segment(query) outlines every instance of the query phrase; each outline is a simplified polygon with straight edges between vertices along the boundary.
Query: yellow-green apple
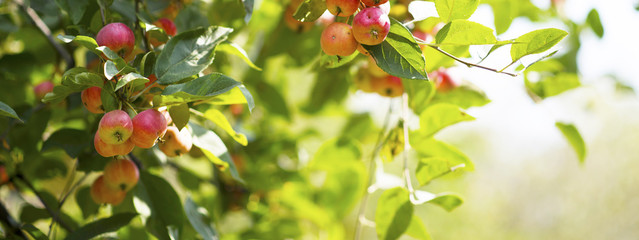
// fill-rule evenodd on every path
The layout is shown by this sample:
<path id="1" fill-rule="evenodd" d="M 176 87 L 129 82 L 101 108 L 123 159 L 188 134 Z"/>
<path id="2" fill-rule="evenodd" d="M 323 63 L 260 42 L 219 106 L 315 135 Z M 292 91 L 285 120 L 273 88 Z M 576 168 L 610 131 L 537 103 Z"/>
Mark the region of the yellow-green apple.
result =
<path id="1" fill-rule="evenodd" d="M 389 32 L 390 28 L 390 19 L 381 9 L 373 7 L 369 7 L 362 10 L 356 15 L 353 21 L 352 31 L 355 38 L 359 43 L 367 45 L 376 45 L 382 43 L 385 39 Z"/>
<path id="2" fill-rule="evenodd" d="M 134 126 L 131 119 L 128 114 L 124 111 L 120 110 L 114 110 L 105 114 L 102 118 L 99 123 L 97 132 L 99 136 L 102 141 L 108 144 L 121 144 L 127 141 L 133 134 Z"/>
<path id="3" fill-rule="evenodd" d="M 353 35 L 351 28 L 351 26 L 345 23 L 338 22 L 334 22 L 324 29 L 321 36 L 320 43 L 322 49 L 327 55 L 331 55 L 348 56 L 355 52 L 357 48 L 358 44 Z"/>
<path id="4" fill-rule="evenodd" d="M 111 188 L 105 184 L 104 178 L 103 174 L 94 181 L 90 189 L 90 194 L 94 202 L 100 204 L 104 204 L 106 203 L 114 205 L 114 206 L 120 204 L 126 196 L 126 191 L 121 190 L 116 188 Z"/>
<path id="5" fill-rule="evenodd" d="M 326 0 L 326 6 L 330 13 L 336 16 L 338 16 L 345 17 L 350 16 L 357 11 L 359 4 L 359 0 Z"/>
<path id="6" fill-rule="evenodd" d="M 119 158 L 110 161 L 105 167 L 103 172 L 104 176 L 104 181 L 107 186 L 111 188 L 115 188 L 120 190 L 127 191 L 131 190 L 137 183 L 139 178 L 139 171 L 137 167 L 134 162 L 125 158 Z"/>
<path id="7" fill-rule="evenodd" d="M 101 88 L 99 87 L 94 87 L 96 86 L 85 89 L 81 93 L 81 99 L 85 107 L 89 112 L 98 114 L 99 113 L 104 113 L 104 109 L 102 104 L 101 95 Z"/>
<path id="8" fill-rule="evenodd" d="M 132 151 L 135 146 L 131 140 L 129 139 L 124 142 L 120 144 L 107 144 L 101 140 L 99 134 L 96 133 L 94 139 L 94 146 L 96 150 L 101 156 L 106 157 L 110 157 L 118 155 L 126 155 Z"/>
<path id="9" fill-rule="evenodd" d="M 372 56 L 369 56 L 368 61 L 369 59 L 367 67 L 371 75 L 375 77 L 385 77 L 389 74 L 382 69 L 378 66 L 376 62 Z"/>
<path id="10" fill-rule="evenodd" d="M 174 126 L 168 126 L 162 141 L 159 144 L 159 148 L 166 156 L 171 157 L 175 157 L 189 152 L 192 146 L 192 137 L 189 131 L 185 127 L 180 131 Z"/>
<path id="11" fill-rule="evenodd" d="M 51 81 L 45 81 L 35 86 L 33 90 L 36 98 L 39 101 L 43 99 L 46 94 L 53 91 L 54 85 Z"/>
<path id="12" fill-rule="evenodd" d="M 139 114 L 134 117 L 132 121 L 133 125 L 133 133 L 131 137 L 132 142 L 138 147 L 143 148 L 151 148 L 155 143 L 157 139 L 163 136 L 166 131 L 167 123 L 165 118 L 162 113 L 155 109 L 149 109 L 139 113 Z"/>
<path id="13" fill-rule="evenodd" d="M 122 23 L 117 22 L 105 25 L 98 33 L 96 37 L 96 41 L 99 46 L 105 46 L 109 48 L 123 57 L 127 56 L 133 51 L 135 43 L 135 38 L 134 34 L 130 28 L 126 25 Z"/>

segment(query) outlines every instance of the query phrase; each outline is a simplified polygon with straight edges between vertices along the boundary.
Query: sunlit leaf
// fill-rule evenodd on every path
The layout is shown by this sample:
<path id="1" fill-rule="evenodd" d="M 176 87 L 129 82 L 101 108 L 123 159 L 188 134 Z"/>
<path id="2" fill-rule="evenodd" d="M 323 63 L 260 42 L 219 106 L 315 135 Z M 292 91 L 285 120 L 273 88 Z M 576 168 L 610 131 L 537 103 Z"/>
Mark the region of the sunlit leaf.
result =
<path id="1" fill-rule="evenodd" d="M 204 112 L 204 117 L 209 120 L 215 124 L 227 133 L 236 141 L 245 147 L 248 143 L 247 139 L 245 135 L 241 133 L 237 133 L 232 127 L 228 120 L 223 113 L 216 109 L 211 108 Z"/>
<path id="2" fill-rule="evenodd" d="M 296 11 L 293 15 L 294 18 L 302 22 L 312 22 L 316 20 L 327 10 L 325 0 L 304 0 L 298 7 Z"/>
<path id="3" fill-rule="evenodd" d="M 0 116 L 4 116 L 16 119 L 22 122 L 22 121 L 15 111 L 15 110 L 3 102 L 0 101 Z"/>
<path id="4" fill-rule="evenodd" d="M 584 163 L 586 155 L 586 146 L 584 141 L 579 131 L 573 124 L 569 124 L 560 122 L 556 122 L 556 126 L 562 133 L 571 145 L 575 151 L 581 164 Z"/>
<path id="5" fill-rule="evenodd" d="M 188 124 L 190 117 L 190 112 L 188 104 L 184 103 L 176 105 L 173 105 L 168 108 L 169 113 L 173 122 L 179 130 L 180 130 Z"/>
<path id="6" fill-rule="evenodd" d="M 460 20 L 454 20 L 446 25 L 440 30 L 438 32 L 436 36 L 436 42 L 441 45 L 455 45 L 459 46 L 468 45 L 480 45 L 493 44 L 497 43 L 497 40 L 493 33 L 493 30 L 480 24 L 466 20 L 458 19 Z"/>
<path id="7" fill-rule="evenodd" d="M 587 17 L 587 22 L 592 29 L 599 38 L 602 38 L 604 34 L 604 29 L 600 19 L 598 11 L 596 9 L 592 9 L 589 13 Z"/>
<path id="8" fill-rule="evenodd" d="M 407 230 L 413 216 L 413 204 L 410 202 L 408 190 L 400 187 L 395 188 L 384 191 L 378 200 L 375 216 L 376 229 L 378 238 L 384 240 L 388 240 L 397 239 Z"/>
<path id="9" fill-rule="evenodd" d="M 474 171 L 474 165 L 466 155 L 456 148 L 450 145 L 440 141 L 436 140 L 431 137 L 423 137 L 420 131 L 416 131 L 411 133 L 409 139 L 411 146 L 418 152 L 419 156 L 425 158 L 432 157 L 436 157 L 445 161 L 449 164 L 450 167 L 457 166 L 464 166 L 463 170 L 470 171 Z"/>
<path id="10" fill-rule="evenodd" d="M 207 158 L 223 171 L 228 170 L 233 178 L 239 182 L 243 182 L 232 159 L 231 158 L 226 147 L 221 139 L 212 131 L 190 121 L 189 126 L 191 127 L 193 134 L 193 145 L 194 145 L 201 149 Z"/>
<path id="11" fill-rule="evenodd" d="M 256 70 L 261 71 L 262 69 L 254 64 L 249 57 L 247 53 L 242 47 L 235 43 L 229 41 L 225 41 L 217 46 L 216 51 L 220 51 L 224 52 L 228 54 L 234 55 L 239 57 L 247 64 L 252 68 Z"/>
<path id="12" fill-rule="evenodd" d="M 405 234 L 410 236 L 416 239 L 423 240 L 430 240 L 431 238 L 424 224 L 419 216 L 415 215 L 412 216 L 410 224 L 408 227 Z"/>
<path id="13" fill-rule="evenodd" d="M 85 225 L 82 227 L 74 231 L 65 238 L 69 240 L 82 239 L 90 239 L 95 237 L 101 234 L 109 232 L 114 232 L 123 227 L 129 224 L 132 219 L 138 215 L 135 213 L 118 213 L 120 214 L 115 214 L 110 217 L 100 219 Z"/>
<path id="14" fill-rule="evenodd" d="M 478 6 L 480 1 L 478 0 L 435 0 L 435 6 L 438 13 L 441 19 L 445 22 L 449 22 L 456 19 L 467 19 L 474 13 Z"/>
<path id="15" fill-rule="evenodd" d="M 554 28 L 548 28 L 546 29 L 536 30 L 525 34 L 517 38 L 511 48 L 511 57 L 513 62 L 517 61 L 523 57 L 532 54 L 541 53 L 549 49 L 561 41 L 565 37 L 569 34 L 562 30 Z"/>

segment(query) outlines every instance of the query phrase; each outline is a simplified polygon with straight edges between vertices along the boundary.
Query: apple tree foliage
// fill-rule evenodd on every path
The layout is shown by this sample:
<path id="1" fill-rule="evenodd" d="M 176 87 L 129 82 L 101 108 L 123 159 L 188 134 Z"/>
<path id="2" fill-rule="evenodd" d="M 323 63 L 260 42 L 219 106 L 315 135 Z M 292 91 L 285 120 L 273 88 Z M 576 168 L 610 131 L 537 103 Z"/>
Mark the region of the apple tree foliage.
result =
<path id="1" fill-rule="evenodd" d="M 384 43 L 366 47 L 379 67 L 387 73 L 402 78 L 405 91 L 400 100 L 402 108 L 390 109 L 382 126 L 376 125 L 368 113 L 353 113 L 344 106 L 346 98 L 357 91 L 352 79 L 365 58 L 358 53 L 342 58 L 322 54 L 319 42 L 321 23 L 303 32 L 286 27 L 284 12 L 288 5 L 294 5 L 293 18 L 303 22 L 315 22 L 327 10 L 323 0 L 292 1 L 280 0 L 207 1 L 189 0 L 11 0 L 0 2 L 0 165 L 0 218 L 2 235 L 8 238 L 61 239 L 86 239 L 99 236 L 129 239 L 299 239 L 304 237 L 336 239 L 359 238 L 362 231 L 375 231 L 379 239 L 396 239 L 403 235 L 418 239 L 431 239 L 426 227 L 414 210 L 424 204 L 433 204 L 451 212 L 465 201 L 457 193 L 428 193 L 428 184 L 447 174 L 474 170 L 475 165 L 460 149 L 436 139 L 436 133 L 451 125 L 475 119 L 464 110 L 485 105 L 490 101 L 481 90 L 467 82 L 449 91 L 438 91 L 427 73 L 459 65 L 524 78 L 527 93 L 536 102 L 580 86 L 576 57 L 580 48 L 579 35 L 590 28 L 599 38 L 605 33 L 595 8 L 583 22 L 573 22 L 561 16 L 561 1 L 554 1 L 549 9 L 541 9 L 527 0 L 391 1 L 391 30 Z M 175 123 L 192 134 L 194 147 L 189 154 L 168 159 L 156 148 L 134 150 L 129 156 L 140 165 L 140 181 L 119 206 L 98 205 L 90 198 L 89 185 L 109 160 L 97 154 L 91 141 L 101 115 L 87 112 L 82 105 L 79 92 L 91 86 L 101 87 L 104 110 L 125 109 L 131 114 L 150 108 L 167 107 Z M 136 53 L 125 59 L 105 47 L 99 47 L 94 38 L 101 27 L 110 22 L 126 23 L 136 34 Z M 539 29 L 509 40 L 500 37 L 517 17 L 537 22 L 559 19 L 564 23 L 556 28 Z M 569 123 L 557 122 L 556 126 L 575 149 L 579 160 L 583 162 L 587 151 L 577 128 Z M 480 5 L 490 6 L 494 14 L 495 30 L 469 19 Z M 174 20 L 179 34 L 171 38 L 152 23 L 160 16 Z M 479 60 L 510 48 L 506 66 L 483 66 Z M 413 27 L 441 25 L 432 42 L 412 36 Z M 32 87 L 43 81 L 52 81 L 56 86 L 39 102 L 34 95 Z M 410 113 L 419 116 L 420 129 L 410 129 L 403 122 Z M 403 171 L 384 171 L 383 162 L 404 161 Z M 169 40 L 161 47 L 151 47 L 147 38 Z M 422 6 L 434 7 L 438 15 L 424 17 Z M 153 73 L 161 87 L 144 88 Z M 388 121 L 391 111 L 400 116 L 400 121 Z M 376 204 L 370 203 L 373 194 L 379 197 Z M 324 131 L 327 124 L 336 131 Z M 552 51 L 559 42 L 563 48 Z M 365 214 L 371 207 L 375 214 Z"/>

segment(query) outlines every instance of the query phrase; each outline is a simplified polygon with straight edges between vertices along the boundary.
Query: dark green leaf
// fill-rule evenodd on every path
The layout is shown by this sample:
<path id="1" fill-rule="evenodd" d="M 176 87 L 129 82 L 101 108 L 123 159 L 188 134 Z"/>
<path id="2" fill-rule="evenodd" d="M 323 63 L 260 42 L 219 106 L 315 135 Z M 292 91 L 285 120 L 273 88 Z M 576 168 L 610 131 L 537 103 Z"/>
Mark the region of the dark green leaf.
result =
<path id="1" fill-rule="evenodd" d="M 362 45 L 371 55 L 375 60 L 378 66 L 388 73 L 401 78 L 412 79 L 429 80 L 425 71 L 425 60 L 420 48 L 409 30 L 404 27 L 401 23 L 396 20 L 391 18 L 391 29 L 385 41 L 380 44 L 374 46 Z"/>
<path id="2" fill-rule="evenodd" d="M 103 85 L 103 79 L 98 75 L 94 73 L 89 72 L 86 68 L 78 67 L 67 70 L 63 75 L 61 83 L 62 85 L 55 86 L 52 92 L 46 94 L 42 102 L 51 102 L 56 103 L 61 101 L 66 98 L 69 94 L 81 91 L 89 87 L 95 86 L 102 87 Z"/>
<path id="3" fill-rule="evenodd" d="M 233 30 L 229 28 L 219 27 L 211 27 L 207 28 L 201 28 L 181 33 L 170 39 L 167 43 L 157 59 L 154 68 L 159 84 L 172 84 L 177 82 L 190 76 L 198 74 L 212 63 L 214 55 L 214 50 L 217 45 L 226 39 Z"/>
<path id="4" fill-rule="evenodd" d="M 204 239 L 215 240 L 220 238 L 217 232 L 211 225 L 211 224 L 205 221 L 204 218 L 209 218 L 199 211 L 200 207 L 189 197 L 187 197 L 184 206 L 187 217 L 189 221 L 194 228 L 200 235 Z"/>
<path id="5" fill-rule="evenodd" d="M 190 113 L 188 104 L 184 103 L 183 104 L 175 105 L 171 106 L 168 111 L 173 121 L 178 129 L 179 130 L 180 130 L 189 123 Z"/>
<path id="6" fill-rule="evenodd" d="M 587 17 L 587 22 L 595 33 L 599 38 L 602 38 L 604 34 L 604 29 L 600 19 L 598 11 L 596 9 L 592 9 L 589 13 Z"/>
<path id="7" fill-rule="evenodd" d="M 76 230 L 66 237 L 67 240 L 82 239 L 90 239 L 95 237 L 101 234 L 109 232 L 114 232 L 123 227 L 129 224 L 132 219 L 137 216 L 137 213 L 119 213 L 107 218 L 103 218 L 90 223 Z"/>
<path id="8" fill-rule="evenodd" d="M 182 185 L 187 189 L 190 190 L 195 191 L 199 190 L 200 182 L 200 180 L 197 175 L 189 170 L 184 168 L 185 167 L 181 167 L 177 169 L 177 177 Z M 187 212 L 187 216 L 188 218 L 188 214 Z"/>
<path id="9" fill-rule="evenodd" d="M 439 15 L 443 22 L 449 22 L 456 19 L 467 19 L 474 13 L 478 6 L 480 1 L 478 0 L 434 0 L 436 9 Z"/>
<path id="10" fill-rule="evenodd" d="M 4 116 L 13 118 L 18 120 L 21 122 L 23 122 L 18 116 L 16 112 L 11 107 L 4 103 L 5 102 L 0 101 L 0 116 Z"/>
<path id="11" fill-rule="evenodd" d="M 151 52 L 146 53 L 143 57 L 141 61 L 139 72 L 144 76 L 149 76 L 151 75 L 156 61 L 156 57 L 155 52 L 151 51 Z"/>
<path id="12" fill-rule="evenodd" d="M 36 240 L 48 240 L 49 238 L 42 232 L 37 228 L 31 224 L 26 224 L 21 227 L 23 231 L 25 231 L 32 237 Z"/>
<path id="13" fill-rule="evenodd" d="M 104 85 L 101 92 L 101 99 L 105 112 L 109 112 L 118 109 L 120 109 L 120 104 L 115 94 L 113 83 L 111 81 L 107 81 Z"/>
<path id="14" fill-rule="evenodd" d="M 455 20 L 447 24 L 437 33 L 436 42 L 441 45 L 455 45 L 459 46 L 470 45 L 477 45 L 496 44 L 497 40 L 493 33 L 493 30 L 480 24 L 466 20 L 458 19 L 460 20 Z"/>
<path id="15" fill-rule="evenodd" d="M 561 131 L 564 136 L 569 142 L 577 154 L 580 163 L 584 163 L 586 155 L 586 146 L 584 141 L 581 135 L 576 127 L 572 124 L 568 124 L 560 122 L 556 122 L 556 127 Z"/>
<path id="16" fill-rule="evenodd" d="M 561 41 L 565 37 L 569 34 L 563 30 L 552 28 L 537 30 L 525 34 L 517 38 L 512 46 L 511 51 L 511 57 L 513 62 L 515 62 L 527 55 L 541 53 L 549 49 Z"/>
<path id="17" fill-rule="evenodd" d="M 68 13 L 74 25 L 75 24 L 79 24 L 88 8 L 89 4 L 89 1 L 81 0 L 56 0 L 56 2 L 60 8 L 61 8 Z"/>
<path id="18" fill-rule="evenodd" d="M 206 157 L 219 168 L 224 171 L 228 169 L 232 177 L 239 182 L 243 182 L 239 174 L 235 165 L 230 156 L 226 147 L 221 139 L 214 132 L 207 129 L 190 121 L 189 125 L 193 132 L 193 144 L 202 150 Z"/>
<path id="19" fill-rule="evenodd" d="M 475 118 L 467 114 L 459 109 L 459 107 L 451 104 L 444 103 L 440 103 L 432 106 L 428 108 L 420 114 L 420 128 L 419 130 L 424 137 L 430 137 L 442 129 L 448 126 L 464 121 L 471 121 L 475 119 Z"/>
<path id="20" fill-rule="evenodd" d="M 181 202 L 179 197 L 172 186 L 163 178 L 156 176 L 145 171 L 140 171 L 140 180 L 137 185 L 135 195 L 141 199 L 148 207 L 151 211 L 151 218 L 156 217 L 160 224 L 165 227 L 170 225 L 180 228 L 186 219 L 183 210 Z"/>
<path id="21" fill-rule="evenodd" d="M 316 20 L 327 10 L 325 0 L 304 0 L 297 9 L 293 16 L 297 20 L 303 22 L 312 22 Z"/>
<path id="22" fill-rule="evenodd" d="M 262 69 L 255 65 L 250 59 L 246 51 L 240 46 L 239 45 L 229 41 L 225 41 L 225 42 L 219 45 L 216 49 L 216 51 L 220 51 L 224 52 L 228 54 L 234 55 L 239 57 L 252 68 L 256 70 L 261 71 Z M 245 0 L 248 1 L 253 1 L 251 0 Z"/>
<path id="23" fill-rule="evenodd" d="M 82 212 L 83 218 L 86 219 L 95 214 L 98 213 L 99 208 L 100 206 L 96 203 L 93 200 L 90 194 L 90 187 L 86 186 L 86 187 L 79 188 L 75 195 L 76 201 Z"/>
<path id="24" fill-rule="evenodd" d="M 400 187 L 385 190 L 380 197 L 377 204 L 375 215 L 376 230 L 379 239 L 384 240 L 388 240 L 397 239 L 407 230 L 413 216 L 413 205 L 410 201 L 409 196 L 410 193 L 405 189 Z"/>
<path id="25" fill-rule="evenodd" d="M 71 158 L 75 158 L 83 151 L 92 144 L 92 138 L 88 135 L 86 131 L 74 129 L 67 128 L 63 128 L 55 132 L 43 143 L 42 148 L 42 152 L 52 148 L 60 148 L 64 150 Z"/>

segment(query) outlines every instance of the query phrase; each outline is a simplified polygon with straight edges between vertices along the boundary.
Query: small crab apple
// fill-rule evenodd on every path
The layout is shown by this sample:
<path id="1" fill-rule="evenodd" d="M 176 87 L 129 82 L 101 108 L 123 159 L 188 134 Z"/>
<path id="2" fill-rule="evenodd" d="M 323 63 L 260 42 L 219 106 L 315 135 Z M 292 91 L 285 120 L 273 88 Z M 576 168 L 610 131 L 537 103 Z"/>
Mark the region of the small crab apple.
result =
<path id="1" fill-rule="evenodd" d="M 114 110 L 105 114 L 102 118 L 99 123 L 98 129 L 98 133 L 102 141 L 108 144 L 120 144 L 126 142 L 133 133 L 133 128 L 134 126 L 131 119 L 128 114 L 124 111 L 120 110 Z"/>
<path id="2" fill-rule="evenodd" d="M 383 78 L 376 82 L 373 83 L 375 83 L 374 87 L 379 95 L 386 97 L 398 97 L 402 95 L 403 91 L 404 91 L 402 82 L 400 78 L 395 76 L 389 75 L 387 77 Z"/>
<path id="3" fill-rule="evenodd" d="M 161 18 L 154 22 L 154 24 L 165 31 L 167 35 L 171 36 L 175 36 L 177 33 L 176 25 L 175 25 L 173 21 L 167 18 Z"/>
<path id="4" fill-rule="evenodd" d="M 33 90 L 37 100 L 39 101 L 43 99 L 46 94 L 53 91 L 54 85 L 51 81 L 45 81 L 35 86 Z"/>
<path id="5" fill-rule="evenodd" d="M 320 43 L 322 49 L 327 55 L 331 55 L 348 56 L 354 53 L 357 48 L 358 44 L 353 35 L 351 30 L 351 26 L 345 23 L 334 22 L 324 29 L 321 36 Z"/>
<path id="6" fill-rule="evenodd" d="M 460 83 L 451 77 L 447 72 L 445 68 L 441 68 L 436 71 L 432 72 L 429 76 L 429 78 L 433 79 L 436 89 L 441 92 L 446 92 L 451 90 L 459 86 L 461 84 Z"/>
<path id="7" fill-rule="evenodd" d="M 123 158 L 119 158 L 110 161 L 105 167 L 103 172 L 104 178 L 104 182 L 108 187 L 118 189 L 124 191 L 128 191 L 132 189 L 137 183 L 139 179 L 139 171 L 136 165 L 130 160 Z"/>
<path id="8" fill-rule="evenodd" d="M 118 155 L 126 155 L 132 151 L 135 146 L 130 139 L 120 144 L 108 144 L 104 142 L 100 139 L 99 134 L 96 133 L 94 137 L 94 146 L 96 150 L 101 156 L 106 157 L 110 157 Z"/>
<path id="9" fill-rule="evenodd" d="M 96 37 L 96 41 L 99 46 L 105 46 L 117 53 L 121 56 L 127 56 L 133 51 L 135 43 L 135 37 L 133 31 L 125 24 L 116 22 L 105 25 L 98 33 Z"/>
<path id="10" fill-rule="evenodd" d="M 362 44 L 371 45 L 376 45 L 381 43 L 384 41 L 390 30 L 390 20 L 388 16 L 379 8 L 370 7 L 362 10 L 356 15 L 353 21 L 353 25 L 352 29 L 353 35 L 357 41 Z"/>
<path id="11" fill-rule="evenodd" d="M 9 181 L 9 177 L 6 171 L 6 170 L 5 166 L 0 165 L 0 184 L 3 184 Z"/>
<path id="12" fill-rule="evenodd" d="M 99 87 L 94 87 L 96 86 L 85 89 L 81 93 L 81 99 L 83 104 L 88 111 L 95 114 L 104 113 L 104 109 L 102 104 L 101 95 L 101 88 Z"/>
<path id="13" fill-rule="evenodd" d="M 155 143 L 157 139 L 163 136 L 166 131 L 167 123 L 165 118 L 162 113 L 155 109 L 149 109 L 139 113 L 139 114 L 134 117 L 132 121 L 133 125 L 133 133 L 131 137 L 132 142 L 138 147 L 143 148 L 151 148 Z"/>
<path id="14" fill-rule="evenodd" d="M 189 152 L 192 147 L 192 137 L 189 131 L 185 127 L 180 131 L 174 126 L 168 126 L 166 132 L 163 138 L 163 141 L 159 143 L 159 148 L 166 156 L 171 157 L 175 157 Z"/>
<path id="15" fill-rule="evenodd" d="M 101 204 L 111 204 L 115 206 L 119 204 L 123 201 L 126 196 L 126 192 L 116 188 L 112 188 L 106 185 L 104 180 L 104 176 L 102 175 L 95 180 L 92 185 L 90 189 L 90 194 L 94 202 Z"/>
<path id="16" fill-rule="evenodd" d="M 377 6 L 385 3 L 389 1 L 387 0 L 362 0 L 363 3 L 367 6 Z"/>
<path id="17" fill-rule="evenodd" d="M 385 77 L 389 74 L 382 69 L 378 66 L 376 62 L 372 56 L 371 56 L 367 59 L 369 60 L 368 63 L 367 67 L 369 71 L 370 74 L 375 77 Z"/>
<path id="18" fill-rule="evenodd" d="M 350 16 L 357 11 L 359 4 L 359 0 L 326 0 L 326 6 L 330 13 L 336 16 L 346 17 Z"/>
<path id="19" fill-rule="evenodd" d="M 299 33 L 301 33 L 309 31 L 315 25 L 314 22 L 303 22 L 299 21 L 293 17 L 294 11 L 295 13 L 295 8 L 291 7 L 291 5 L 289 5 L 284 13 L 284 21 L 287 27 L 293 31 Z"/>

